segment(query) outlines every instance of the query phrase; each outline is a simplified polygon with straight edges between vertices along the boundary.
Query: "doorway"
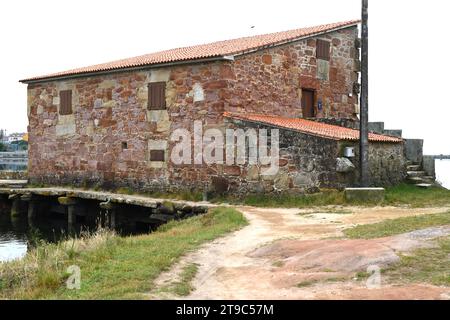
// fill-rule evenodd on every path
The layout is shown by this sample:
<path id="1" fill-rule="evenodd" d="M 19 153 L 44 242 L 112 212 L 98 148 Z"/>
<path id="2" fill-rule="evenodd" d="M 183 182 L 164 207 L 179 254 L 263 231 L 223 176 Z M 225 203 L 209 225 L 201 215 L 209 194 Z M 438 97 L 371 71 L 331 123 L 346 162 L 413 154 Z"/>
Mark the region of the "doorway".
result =
<path id="1" fill-rule="evenodd" d="M 314 90 L 306 89 L 302 89 L 302 100 L 301 98 L 302 110 L 303 118 L 311 118 L 315 117 L 314 103 L 315 97 L 315 92 Z"/>

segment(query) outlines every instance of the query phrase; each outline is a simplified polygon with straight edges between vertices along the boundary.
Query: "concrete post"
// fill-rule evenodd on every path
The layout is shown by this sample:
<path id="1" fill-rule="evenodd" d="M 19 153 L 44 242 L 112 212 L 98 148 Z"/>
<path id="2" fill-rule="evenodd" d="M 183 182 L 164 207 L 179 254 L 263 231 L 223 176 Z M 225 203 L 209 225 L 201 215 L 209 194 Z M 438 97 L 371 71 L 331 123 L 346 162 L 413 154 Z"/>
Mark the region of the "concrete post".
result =
<path id="1" fill-rule="evenodd" d="M 369 184 L 369 151 L 368 128 L 368 110 L 369 106 L 368 95 L 368 83 L 369 79 L 368 74 L 368 0 L 362 0 L 362 13 L 361 56 L 361 85 L 360 120 L 360 181 L 361 187 L 367 187 Z"/>

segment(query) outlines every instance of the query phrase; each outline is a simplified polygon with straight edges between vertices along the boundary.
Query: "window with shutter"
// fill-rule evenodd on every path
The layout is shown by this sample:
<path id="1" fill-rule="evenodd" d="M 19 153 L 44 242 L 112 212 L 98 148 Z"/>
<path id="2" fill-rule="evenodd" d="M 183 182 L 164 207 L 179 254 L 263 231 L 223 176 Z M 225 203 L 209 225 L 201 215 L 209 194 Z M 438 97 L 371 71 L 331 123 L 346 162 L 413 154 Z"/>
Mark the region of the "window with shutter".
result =
<path id="1" fill-rule="evenodd" d="M 329 61 L 330 59 L 330 42 L 322 40 L 317 40 L 316 51 L 316 55 L 317 59 L 325 60 Z"/>
<path id="2" fill-rule="evenodd" d="M 70 90 L 63 90 L 62 92 L 61 90 L 59 94 L 60 98 L 60 106 L 59 111 L 60 115 L 69 115 L 73 113 L 72 110 L 72 91 Z"/>
<path id="3" fill-rule="evenodd" d="M 165 95 L 166 83 L 164 82 L 156 82 L 154 83 L 149 83 L 148 88 L 148 109 L 151 110 L 162 110 L 166 108 L 166 99 Z"/>
<path id="4" fill-rule="evenodd" d="M 165 150 L 150 150 L 150 161 L 154 161 L 163 162 L 165 161 Z"/>

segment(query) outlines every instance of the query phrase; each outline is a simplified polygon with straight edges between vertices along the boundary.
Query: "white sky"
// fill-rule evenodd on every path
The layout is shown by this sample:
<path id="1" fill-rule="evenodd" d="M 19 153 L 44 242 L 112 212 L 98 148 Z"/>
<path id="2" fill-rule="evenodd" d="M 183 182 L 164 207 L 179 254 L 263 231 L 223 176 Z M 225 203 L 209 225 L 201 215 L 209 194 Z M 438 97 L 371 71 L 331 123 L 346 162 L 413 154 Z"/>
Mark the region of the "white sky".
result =
<path id="1" fill-rule="evenodd" d="M 242 0 L 210 1 L 192 0 L 188 1 L 100 0 L 35 0 L 0 1 L 0 88 L 1 92 L 0 113 L 0 128 L 5 128 L 10 133 L 14 131 L 26 131 L 26 85 L 18 84 L 19 79 L 153 52 L 160 50 L 262 33 L 281 31 L 302 27 L 359 18 L 361 0 L 299 0 L 295 1 L 271 0 L 246 1 Z M 447 56 L 450 48 L 448 37 L 448 1 L 436 0 L 379 0 L 370 2 L 370 58 L 370 121 L 386 121 L 386 128 L 403 129 L 405 138 L 425 138 L 425 152 L 429 154 L 442 153 L 450 154 L 450 107 L 447 95 L 450 72 Z"/>

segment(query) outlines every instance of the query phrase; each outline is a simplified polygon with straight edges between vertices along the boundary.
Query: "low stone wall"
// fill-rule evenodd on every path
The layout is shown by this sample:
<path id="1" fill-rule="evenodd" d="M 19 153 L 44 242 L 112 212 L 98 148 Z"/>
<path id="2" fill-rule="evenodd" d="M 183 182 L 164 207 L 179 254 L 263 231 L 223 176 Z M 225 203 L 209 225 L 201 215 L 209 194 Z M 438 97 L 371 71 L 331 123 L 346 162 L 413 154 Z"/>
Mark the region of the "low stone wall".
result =
<path id="1" fill-rule="evenodd" d="M 25 171 L 0 171 L 0 180 L 27 180 L 28 178 L 28 173 Z"/>
<path id="2" fill-rule="evenodd" d="M 279 172 L 273 176 L 261 176 L 262 167 L 246 165 L 236 166 L 233 175 L 224 174 L 217 178 L 220 182 L 221 189 L 225 185 L 229 186 L 228 191 L 234 190 L 237 194 L 254 193 L 279 193 L 283 192 L 294 193 L 307 193 L 319 191 L 320 188 L 333 188 L 342 189 L 346 187 L 358 186 L 359 178 L 359 142 L 339 141 L 304 134 L 294 131 L 280 129 L 280 149 Z M 385 187 L 397 184 L 403 181 L 406 176 L 406 161 L 404 155 L 404 143 L 370 143 L 369 165 L 371 178 L 371 186 Z M 274 129 L 268 126 L 238 122 L 234 121 L 235 128 L 241 128 Z M 355 158 L 344 158 L 344 151 L 347 146 L 355 149 Z"/>
<path id="3" fill-rule="evenodd" d="M 404 143 L 383 143 L 377 142 L 369 144 L 369 164 L 370 186 L 375 187 L 386 187 L 395 185 L 403 182 L 406 177 L 406 159 L 404 153 Z M 341 157 L 343 154 L 342 150 L 346 147 L 353 147 L 355 151 L 355 157 L 350 159 L 356 168 L 356 170 L 342 178 L 346 181 L 347 186 L 358 186 L 360 165 L 359 156 L 359 142 L 340 142 Z"/>
<path id="4" fill-rule="evenodd" d="M 426 175 L 434 178 L 436 177 L 435 162 L 435 157 L 433 156 L 423 156 L 423 165 L 422 163 L 423 171 L 427 172 L 426 173 Z"/>
<path id="5" fill-rule="evenodd" d="M 421 165 L 423 160 L 423 146 L 424 140 L 418 139 L 408 139 L 406 140 L 405 141 L 405 155 L 407 160 L 415 164 L 417 164 Z"/>

